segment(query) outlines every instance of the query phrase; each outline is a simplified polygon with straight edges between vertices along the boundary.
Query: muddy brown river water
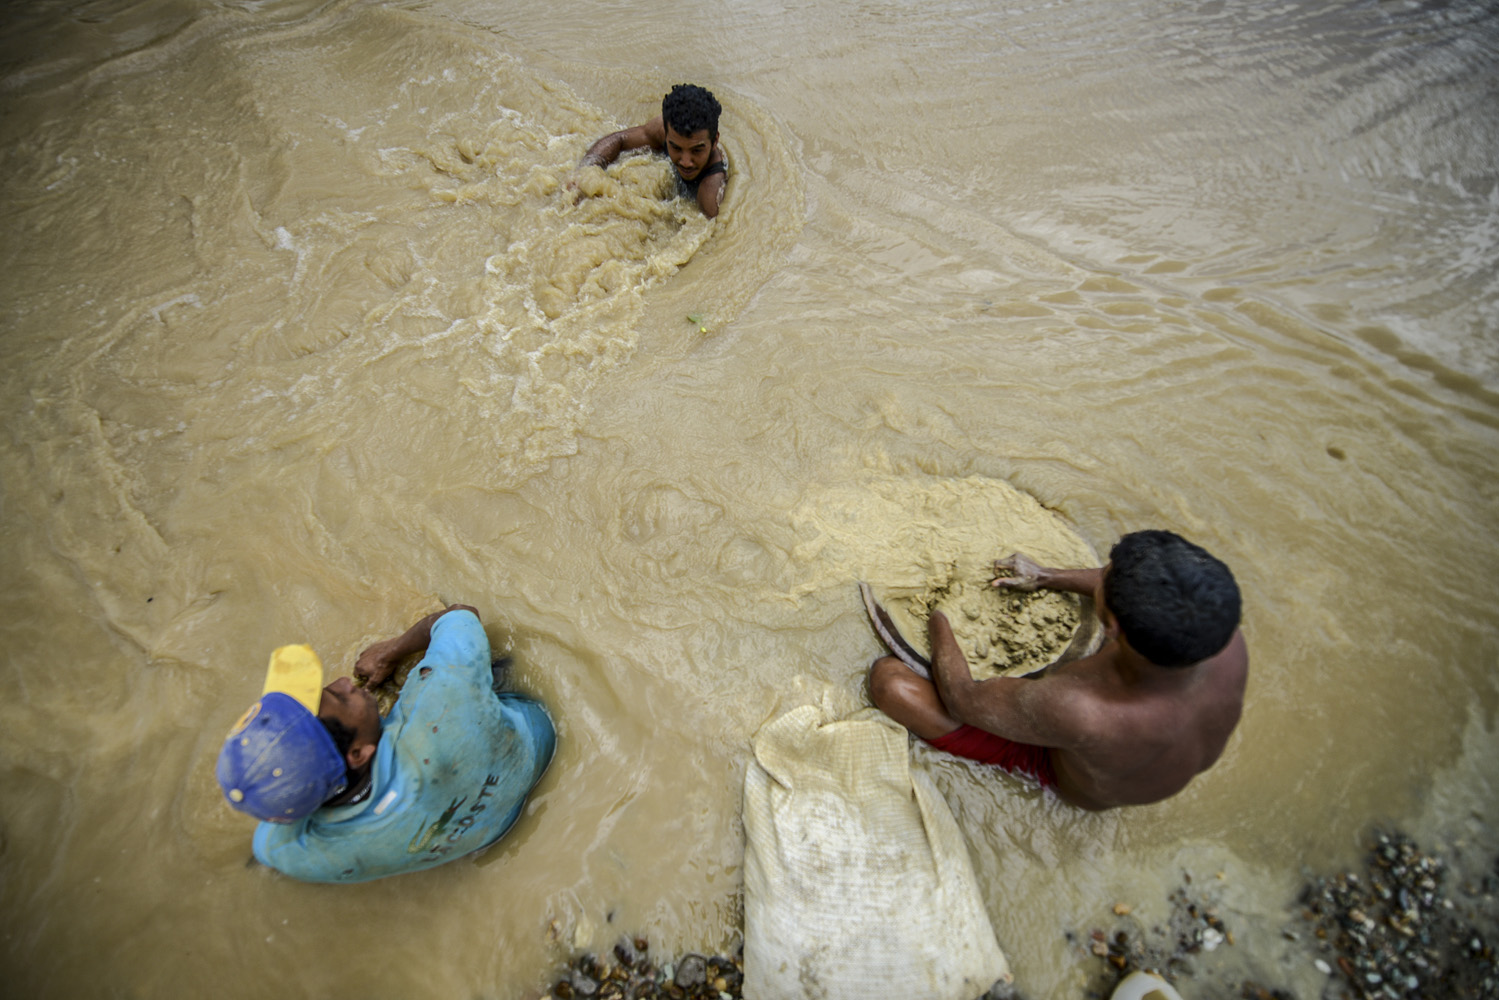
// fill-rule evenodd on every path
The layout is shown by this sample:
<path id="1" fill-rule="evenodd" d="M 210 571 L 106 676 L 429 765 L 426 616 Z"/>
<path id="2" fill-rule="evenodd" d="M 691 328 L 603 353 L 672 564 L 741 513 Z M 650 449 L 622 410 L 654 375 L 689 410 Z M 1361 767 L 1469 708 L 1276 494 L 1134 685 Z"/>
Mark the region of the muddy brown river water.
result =
<path id="1" fill-rule="evenodd" d="M 1499 775 L 1499 473 L 1499 20 L 1491 5 L 1455 3 L 876 2 L 415 3 L 82 0 L 11 5 L 0 17 L 0 603 L 0 971 L 10 996 L 518 997 L 536 993 L 563 954 L 643 929 L 661 950 L 734 945 L 743 832 L 736 813 L 749 739 L 766 720 L 830 691 L 855 708 L 875 645 L 854 588 L 918 516 L 990 558 L 1015 543 L 969 517 L 1001 483 L 1031 495 L 1100 554 L 1123 532 L 1152 525 L 1181 531 L 1230 563 L 1244 588 L 1252 668 L 1245 716 L 1222 761 L 1172 801 L 1098 816 L 1075 813 L 1018 782 L 918 749 L 965 829 L 997 936 L 1028 996 L 1074 996 L 1085 973 L 1063 935 L 1128 898 L 1149 918 L 1186 871 L 1221 879 L 1243 953 L 1271 963 L 1300 867 L 1347 864 L 1373 822 L 1391 821 L 1435 841 L 1494 845 Z M 559 722 L 560 754 L 514 831 L 489 853 L 426 873 L 346 888 L 301 885 L 247 863 L 251 825 L 219 797 L 212 760 L 278 644 L 309 641 L 335 670 L 444 600 L 471 603 Z M 674 199 L 664 160 L 623 160 L 598 195 L 573 206 L 564 186 L 592 138 L 655 114 L 662 91 L 684 80 L 717 92 L 732 171 L 723 213 L 711 223 Z M 1320 973 L 1287 964 L 1283 981 L 1313 996 Z"/>

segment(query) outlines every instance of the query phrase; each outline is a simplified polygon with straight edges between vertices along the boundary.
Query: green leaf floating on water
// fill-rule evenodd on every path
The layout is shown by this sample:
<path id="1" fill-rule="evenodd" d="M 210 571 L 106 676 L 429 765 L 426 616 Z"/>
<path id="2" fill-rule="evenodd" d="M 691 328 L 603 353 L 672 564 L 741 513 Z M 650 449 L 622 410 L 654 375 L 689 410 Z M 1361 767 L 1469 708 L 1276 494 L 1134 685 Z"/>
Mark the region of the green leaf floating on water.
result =
<path id="1" fill-rule="evenodd" d="M 709 332 L 702 313 L 696 313 L 686 315 L 686 320 L 699 327 L 699 332 L 704 333 Z"/>

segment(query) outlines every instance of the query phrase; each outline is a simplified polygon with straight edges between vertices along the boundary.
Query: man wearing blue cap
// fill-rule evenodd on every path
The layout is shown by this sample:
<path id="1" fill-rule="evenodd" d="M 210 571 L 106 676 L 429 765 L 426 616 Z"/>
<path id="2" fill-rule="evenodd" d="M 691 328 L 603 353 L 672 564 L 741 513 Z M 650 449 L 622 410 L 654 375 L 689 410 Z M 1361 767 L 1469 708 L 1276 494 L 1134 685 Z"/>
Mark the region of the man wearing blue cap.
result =
<path id="1" fill-rule="evenodd" d="M 261 820 L 253 836 L 253 853 L 260 862 L 307 882 L 358 882 L 435 866 L 492 844 L 510 828 L 555 753 L 555 731 L 545 707 L 530 698 L 494 689 L 488 641 L 474 608 L 455 605 L 422 618 L 402 635 L 374 644 L 359 655 L 354 672 L 371 686 L 384 682 L 404 657 L 425 650 L 388 715 L 381 719 L 374 696 L 344 676 L 322 687 L 322 665 L 309 646 L 283 646 L 273 654 L 263 694 L 232 729 L 219 755 L 216 774 L 230 805 Z"/>

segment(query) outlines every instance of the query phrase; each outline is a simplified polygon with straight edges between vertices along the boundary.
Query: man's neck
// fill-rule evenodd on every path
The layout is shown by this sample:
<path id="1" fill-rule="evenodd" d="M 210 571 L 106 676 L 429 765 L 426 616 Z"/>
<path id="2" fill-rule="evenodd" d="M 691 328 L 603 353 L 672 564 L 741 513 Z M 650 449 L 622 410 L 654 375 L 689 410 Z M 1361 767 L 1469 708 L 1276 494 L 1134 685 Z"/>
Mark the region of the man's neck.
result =
<path id="1" fill-rule="evenodd" d="M 368 797 L 372 787 L 372 768 L 367 766 L 356 775 L 348 788 L 337 796 L 324 803 L 324 807 L 335 807 L 356 804 Z"/>
<path id="2" fill-rule="evenodd" d="M 1114 639 L 1113 646 L 1113 660 L 1119 676 L 1128 686 L 1140 690 L 1168 690 L 1180 688 L 1191 682 L 1197 672 L 1190 667 L 1177 668 L 1163 667 L 1151 661 L 1136 651 L 1121 636 Z"/>

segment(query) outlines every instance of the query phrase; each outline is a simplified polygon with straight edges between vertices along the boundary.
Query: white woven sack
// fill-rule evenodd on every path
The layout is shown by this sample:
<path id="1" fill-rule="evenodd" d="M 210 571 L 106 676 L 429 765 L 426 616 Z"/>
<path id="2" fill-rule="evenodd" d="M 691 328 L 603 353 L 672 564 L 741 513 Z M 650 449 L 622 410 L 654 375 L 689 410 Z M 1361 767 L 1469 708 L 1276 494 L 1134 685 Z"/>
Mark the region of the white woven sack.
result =
<path id="1" fill-rule="evenodd" d="M 760 729 L 744 782 L 745 902 L 744 993 L 746 1000 L 867 1000 L 884 997 L 906 1000 L 973 1000 L 1010 974 L 982 902 L 964 839 L 948 806 L 924 774 L 911 772 L 906 730 L 872 708 L 846 721 L 833 721 L 826 705 L 808 705 L 789 712 Z"/>

